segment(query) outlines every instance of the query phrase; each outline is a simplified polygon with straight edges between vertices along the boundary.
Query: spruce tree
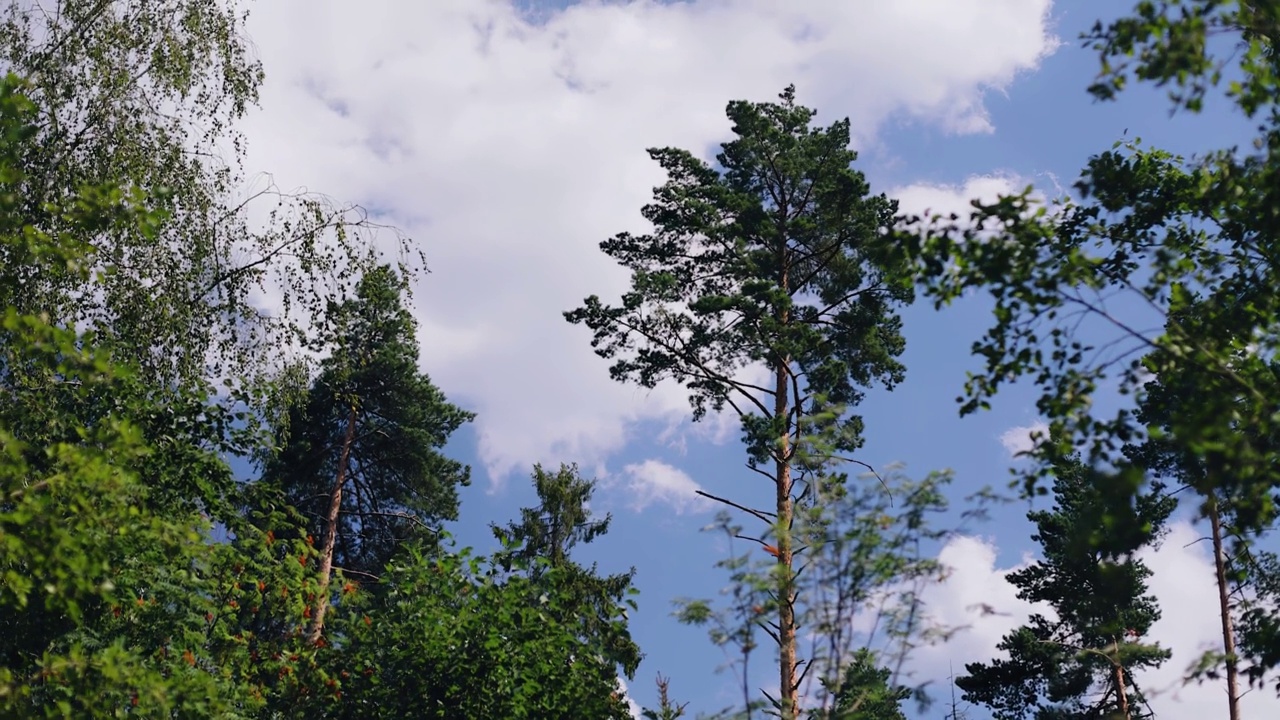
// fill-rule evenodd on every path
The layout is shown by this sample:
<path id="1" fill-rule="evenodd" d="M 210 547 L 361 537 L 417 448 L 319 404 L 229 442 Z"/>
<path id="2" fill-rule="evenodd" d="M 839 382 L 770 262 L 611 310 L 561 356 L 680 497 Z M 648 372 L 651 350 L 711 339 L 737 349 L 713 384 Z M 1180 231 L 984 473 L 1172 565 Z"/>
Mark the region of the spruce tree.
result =
<path id="1" fill-rule="evenodd" d="M 583 478 L 575 465 L 561 465 L 557 472 L 551 474 L 537 464 L 532 477 L 539 501 L 538 507 L 521 509 L 521 519 L 504 527 L 492 526 L 494 534 L 506 547 L 504 563 L 526 568 L 525 572 L 534 584 L 550 582 L 552 570 L 558 586 L 552 588 L 562 599 L 559 621 L 576 627 L 580 638 L 611 666 L 620 666 L 628 677 L 632 676 L 641 658 L 639 648 L 632 640 L 624 618 L 618 616 L 618 607 L 635 608 L 633 582 L 635 570 L 601 577 L 596 566 L 584 567 L 571 559 L 570 552 L 577 545 L 590 543 L 607 532 L 612 517 L 594 518 L 588 506 L 596 485 L 591 479 Z"/>

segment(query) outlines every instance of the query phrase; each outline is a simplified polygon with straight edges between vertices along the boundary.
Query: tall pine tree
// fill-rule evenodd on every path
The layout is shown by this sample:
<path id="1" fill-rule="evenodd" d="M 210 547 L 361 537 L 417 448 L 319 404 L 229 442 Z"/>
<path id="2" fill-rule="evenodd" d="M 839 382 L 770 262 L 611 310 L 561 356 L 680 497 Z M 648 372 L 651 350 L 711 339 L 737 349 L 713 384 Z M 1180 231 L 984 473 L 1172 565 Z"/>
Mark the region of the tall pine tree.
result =
<path id="1" fill-rule="evenodd" d="M 600 356 L 613 360 L 612 377 L 651 388 L 669 378 L 689 389 L 694 420 L 729 407 L 741 418 L 750 469 L 771 481 L 771 509 L 750 512 L 763 522 L 777 561 L 775 578 L 779 697 L 775 705 L 784 718 L 794 718 L 799 710 L 800 660 L 797 655 L 795 544 L 792 533 L 796 497 L 806 492 L 807 482 L 795 471 L 815 454 L 847 454 L 862 446 L 862 417 L 850 412 L 871 383 L 896 384 L 905 372 L 897 358 L 904 348 L 896 306 L 912 297 L 912 282 L 901 270 L 895 245 L 886 240 L 897 205 L 883 196 L 872 196 L 864 176 L 854 169 L 848 119 L 824 128 L 810 127 L 815 111 L 795 103 L 795 87 L 787 87 L 777 103 L 730 102 L 727 109 L 736 138 L 724 144 L 714 166 L 684 150 L 669 148 L 649 150 L 669 176 L 642 212 L 654 230 L 644 235 L 623 233 L 603 242 L 600 248 L 632 272 L 631 288 L 614 307 L 593 296 L 565 318 L 593 330 L 592 345 Z M 754 382 L 749 369 L 761 369 L 768 379 Z M 728 503 L 744 509 L 750 501 Z"/>

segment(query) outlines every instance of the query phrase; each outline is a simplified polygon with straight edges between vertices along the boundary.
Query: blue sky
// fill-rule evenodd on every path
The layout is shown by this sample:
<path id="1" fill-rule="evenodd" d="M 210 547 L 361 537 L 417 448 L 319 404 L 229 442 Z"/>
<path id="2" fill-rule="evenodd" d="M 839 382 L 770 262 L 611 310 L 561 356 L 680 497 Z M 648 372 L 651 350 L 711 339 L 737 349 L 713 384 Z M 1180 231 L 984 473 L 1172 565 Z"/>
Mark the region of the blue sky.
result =
<path id="1" fill-rule="evenodd" d="M 713 597 L 726 580 L 713 566 L 726 549 L 714 534 L 700 532 L 716 512 L 690 495 L 691 485 L 736 498 L 767 491 L 746 472 L 733 424 L 691 426 L 681 392 L 671 387 L 647 392 L 610 383 L 605 362 L 591 354 L 585 329 L 568 327 L 559 316 L 591 293 L 615 299 L 627 279 L 595 246 L 615 232 L 643 230 L 639 209 L 662 178 L 643 153 L 648 146 L 677 145 L 710 155 L 729 132 L 723 108 L 730 99 L 771 100 L 789 82 L 824 124 L 851 115 L 863 169 L 875 190 L 899 197 L 905 209 L 964 210 L 970 197 L 1035 186 L 1050 196 L 1066 191 L 1088 158 L 1126 135 L 1186 154 L 1244 141 L 1249 127 L 1212 103 L 1203 115 L 1171 117 L 1161 91 L 1140 88 L 1107 105 L 1094 102 L 1084 90 L 1098 69 L 1096 55 L 1079 47 L 1078 33 L 1129 4 L 1112 0 L 900 0 L 896 3 L 702 0 L 676 4 L 463 0 L 375 2 L 356 18 L 337 0 L 288 0 L 255 8 L 249 26 L 269 74 L 260 109 L 248 119 L 249 171 L 270 171 L 282 187 L 304 186 L 372 207 L 420 241 L 433 271 L 415 289 L 424 368 L 454 401 L 480 414 L 448 449 L 474 467 L 474 486 L 463 491 L 458 538 L 483 550 L 492 547 L 489 523 L 504 523 L 534 499 L 527 477 L 533 463 L 577 462 L 601 482 L 594 506 L 614 516 L 611 533 L 582 554 L 606 572 L 636 567 L 640 607 L 630 625 L 647 656 L 630 690 L 639 703 L 652 703 L 654 673 L 670 675 L 675 696 L 706 712 L 732 702 L 731 677 L 713 672 L 724 658 L 699 629 L 681 626 L 670 617 L 673 597 Z M 1013 462 L 1008 447 L 1037 422 L 1031 388 L 1009 387 L 991 411 L 959 419 L 955 399 L 975 362 L 967 350 L 988 324 L 988 303 L 971 297 L 940 313 L 926 303 L 905 310 L 907 380 L 891 393 L 873 389 L 860 409 L 868 425 L 861 460 L 878 468 L 900 461 L 912 477 L 950 468 L 955 502 L 984 485 L 1005 485 Z M 941 617 L 975 626 L 953 644 L 922 653 L 918 671 L 939 681 L 948 664 L 990 660 L 1000 635 L 1027 612 L 1000 578 L 1034 551 L 1024 503 L 1014 503 L 945 551 L 957 572 L 934 596 Z M 1212 575 L 1193 528 L 1182 525 L 1152 560 L 1174 660 L 1149 686 L 1170 687 L 1212 633 Z M 1156 700 L 1180 712 L 1216 711 L 1221 691 L 1206 687 L 1169 691 Z M 977 618 L 968 607 L 979 600 L 1008 610 L 1014 617 Z M 1251 696 L 1260 712 L 1280 706 Z"/>

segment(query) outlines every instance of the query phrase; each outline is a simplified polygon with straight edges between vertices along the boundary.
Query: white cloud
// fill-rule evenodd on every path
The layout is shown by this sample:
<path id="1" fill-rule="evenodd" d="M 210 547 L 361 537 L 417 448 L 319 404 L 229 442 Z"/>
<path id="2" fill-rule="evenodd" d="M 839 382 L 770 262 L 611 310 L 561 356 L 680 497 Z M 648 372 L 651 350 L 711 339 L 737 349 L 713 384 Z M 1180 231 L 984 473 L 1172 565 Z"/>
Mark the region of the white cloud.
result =
<path id="1" fill-rule="evenodd" d="M 999 436 L 999 441 L 1011 458 L 1017 457 L 1021 454 L 1031 451 L 1038 442 L 1047 439 L 1049 428 L 1043 421 L 1037 421 L 1027 426 L 1016 426 L 1008 429 Z M 1039 436 L 1033 439 L 1033 435 Z"/>
<path id="2" fill-rule="evenodd" d="M 658 460 L 650 459 L 638 464 L 629 464 L 623 468 L 622 475 L 627 479 L 622 485 L 623 489 L 629 496 L 629 505 L 638 512 L 658 503 L 669 505 L 678 514 L 702 511 L 710 507 L 711 501 L 695 493 L 702 487 L 681 470 Z"/>
<path id="3" fill-rule="evenodd" d="M 586 331 L 566 324 L 559 314 L 592 293 L 615 299 L 627 285 L 627 275 L 597 249 L 598 242 L 620 231 L 645 229 L 638 211 L 663 178 L 643 150 L 657 144 L 709 150 L 729 134 L 723 108 L 730 98 L 772 99 L 785 84 L 795 81 L 802 101 L 820 108 L 819 123 L 850 115 L 856 136 L 866 142 L 889 117 L 908 117 L 958 132 L 990 132 L 982 94 L 1007 86 L 1017 73 L 1031 70 L 1058 44 L 1047 28 L 1050 0 L 900 0 L 882 3 L 752 0 L 702 0 L 664 5 L 649 1 L 580 4 L 532 23 L 505 0 L 372 0 L 356 11 L 340 0 L 283 0 L 255 6 L 249 27 L 268 74 L 260 110 L 247 121 L 249 171 L 271 170 L 282 187 L 305 186 L 369 206 L 416 237 L 434 271 L 414 293 L 425 367 L 452 398 L 476 411 L 480 456 L 494 482 L 531 464 L 569 458 L 596 465 L 625 444 L 632 423 L 686 417 L 685 396 L 672 386 L 649 392 L 615 384 L 589 348 Z"/>
<path id="4" fill-rule="evenodd" d="M 948 677 L 953 671 L 961 675 L 965 662 L 984 661 L 996 657 L 996 647 L 1005 635 L 1027 621 L 1035 606 L 1017 597 L 1017 589 L 1006 580 L 1007 574 L 1028 564 L 1032 559 L 1026 555 L 1016 567 L 997 568 L 997 549 L 990 541 L 974 537 L 961 536 L 952 539 L 940 551 L 938 559 L 949 571 L 942 582 L 926 589 L 923 596 L 929 621 L 936 628 L 953 633 L 947 642 L 918 648 L 910 661 L 915 683 L 931 679 L 937 687 L 946 687 Z"/>
<path id="5" fill-rule="evenodd" d="M 617 678 L 618 689 L 624 697 L 628 706 L 628 710 L 631 716 L 638 719 L 642 717 L 642 709 L 630 695 L 628 685 L 622 677 Z"/>
<path id="6" fill-rule="evenodd" d="M 1138 553 L 1152 571 L 1149 588 L 1159 601 L 1162 614 L 1145 639 L 1172 650 L 1172 658 L 1158 669 L 1143 671 L 1136 676 L 1157 717 L 1219 717 L 1225 714 L 1225 683 L 1183 684 L 1184 674 L 1205 650 L 1221 647 L 1219 616 L 1212 562 L 1204 543 L 1195 542 L 1204 535 L 1187 522 L 1174 522 L 1160 547 Z M 1034 608 L 1052 617 L 1047 607 L 1037 607 L 1016 598 L 1016 590 L 1005 580 L 1007 573 L 1030 561 L 1026 556 L 1017 567 L 999 568 L 994 546 L 972 537 L 957 537 L 946 544 L 938 558 L 952 570 L 948 579 L 926 591 L 927 612 L 945 627 L 969 626 L 946 643 L 919 648 L 911 660 L 915 681 L 934 680 L 936 689 L 945 688 L 951 670 L 961 675 L 965 662 L 986 662 L 1001 656 L 995 648 L 1004 635 L 1027 620 Z M 1260 689 L 1243 695 L 1242 714 L 1249 717 L 1280 717 L 1280 699 L 1269 689 Z"/>
<path id="7" fill-rule="evenodd" d="M 956 184 L 938 183 L 915 183 L 891 190 L 890 195 L 899 200 L 901 212 L 929 217 L 936 215 L 947 217 L 954 213 L 962 220 L 967 219 L 973 210 L 971 203 L 974 199 L 989 203 L 1002 196 L 1020 192 L 1030 183 L 1026 180 L 1011 174 L 970 175 L 963 183 Z"/>
<path id="8" fill-rule="evenodd" d="M 1185 521 L 1173 524 L 1160 549 L 1154 551 L 1146 550 L 1138 554 L 1154 572 L 1148 586 L 1160 601 L 1162 616 L 1152 627 L 1151 638 L 1173 651 L 1173 657 L 1162 667 L 1139 675 L 1158 717 L 1220 717 L 1226 714 L 1225 682 L 1183 685 L 1183 679 L 1189 666 L 1195 663 L 1206 650 L 1222 650 L 1220 615 L 1210 543 L 1200 541 L 1206 534 Z M 1273 689 L 1267 687 L 1247 692 L 1240 701 L 1241 715 L 1247 717 L 1280 717 L 1280 700 Z"/>

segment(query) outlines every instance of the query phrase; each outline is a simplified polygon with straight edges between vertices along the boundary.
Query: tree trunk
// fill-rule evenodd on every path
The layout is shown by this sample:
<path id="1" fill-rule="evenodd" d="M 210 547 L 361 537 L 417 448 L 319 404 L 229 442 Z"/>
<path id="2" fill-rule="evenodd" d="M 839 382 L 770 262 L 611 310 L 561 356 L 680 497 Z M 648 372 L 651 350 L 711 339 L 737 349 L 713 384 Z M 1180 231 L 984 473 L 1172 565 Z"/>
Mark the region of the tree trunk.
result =
<path id="1" fill-rule="evenodd" d="M 792 571 L 793 551 L 790 533 L 792 516 L 790 447 L 788 366 L 784 359 L 780 359 L 776 372 L 775 416 L 784 420 L 784 430 L 777 449 L 776 464 L 776 499 L 779 578 L 779 643 L 780 697 L 783 720 L 791 720 L 798 715 L 796 667 L 797 663 L 793 575 Z"/>
<path id="2" fill-rule="evenodd" d="M 326 518 L 319 570 L 319 586 L 312 611 L 312 621 L 307 637 L 308 641 L 313 644 L 318 643 L 322 636 L 325 615 L 330 604 L 329 589 L 342 495 L 351 448 L 354 438 L 357 416 L 356 405 L 352 404 L 349 412 L 343 444 L 341 450 L 334 483 L 330 496 L 330 504 Z"/>
<path id="3" fill-rule="evenodd" d="M 1124 670 L 1122 665 L 1118 662 L 1113 662 L 1113 674 L 1118 697 L 1118 703 L 1122 720 L 1130 720 L 1131 716 L 1128 702 L 1127 691 L 1124 679 Z"/>
<path id="4" fill-rule="evenodd" d="M 1226 674 L 1229 716 L 1229 720 L 1239 720 L 1239 692 L 1237 660 L 1232 617 L 1230 611 L 1230 597 L 1223 544 L 1220 513 L 1216 496 L 1210 494 L 1209 503 L 1209 513 L 1215 562 L 1215 572 L 1218 589 L 1224 652 L 1226 656 Z"/>
<path id="5" fill-rule="evenodd" d="M 775 398 L 774 417 L 782 421 L 782 432 L 776 452 L 776 500 L 779 577 L 778 587 L 779 619 L 779 669 L 781 713 L 782 720 L 791 720 L 799 716 L 797 665 L 794 576 L 793 571 L 793 545 L 791 535 L 793 511 L 792 498 L 790 401 L 790 358 L 780 351 L 775 359 Z M 786 293 L 789 289 L 789 258 L 783 248 L 779 287 Z M 778 313 L 779 324 L 784 327 L 789 323 L 790 309 L 783 306 Z"/>

